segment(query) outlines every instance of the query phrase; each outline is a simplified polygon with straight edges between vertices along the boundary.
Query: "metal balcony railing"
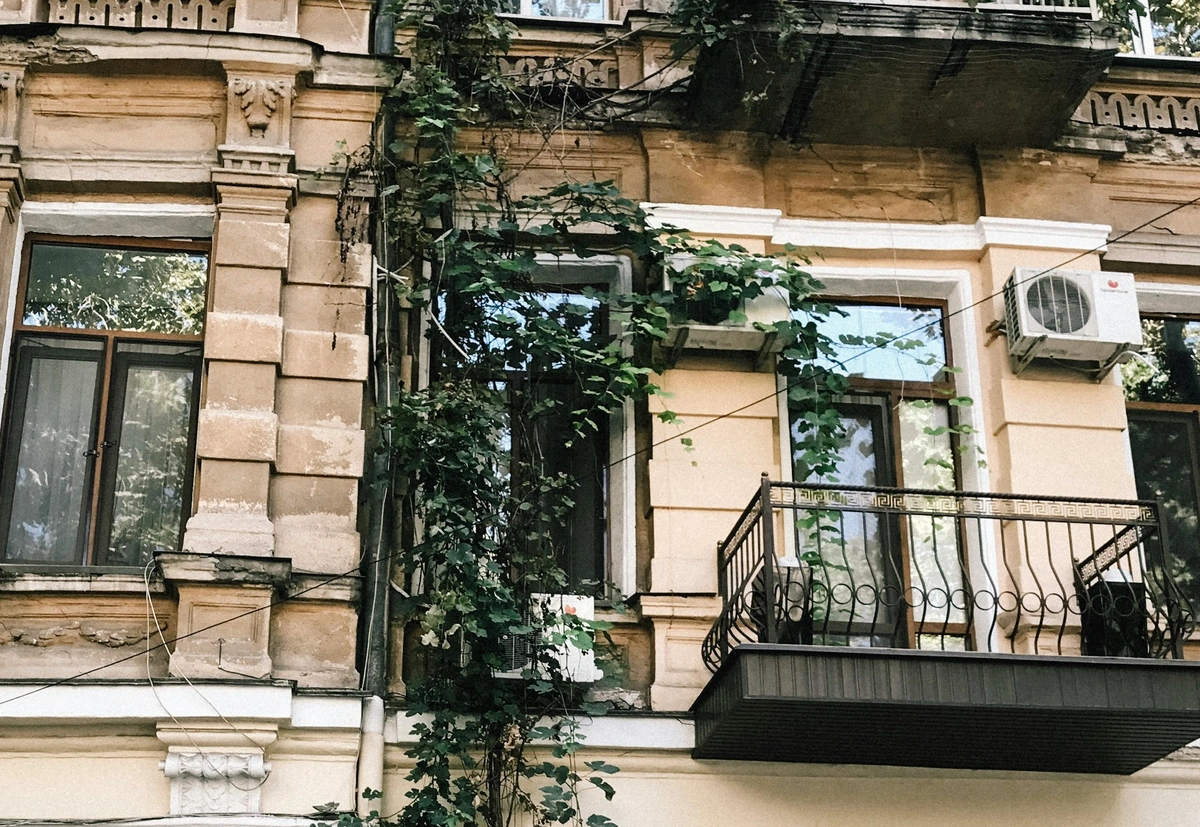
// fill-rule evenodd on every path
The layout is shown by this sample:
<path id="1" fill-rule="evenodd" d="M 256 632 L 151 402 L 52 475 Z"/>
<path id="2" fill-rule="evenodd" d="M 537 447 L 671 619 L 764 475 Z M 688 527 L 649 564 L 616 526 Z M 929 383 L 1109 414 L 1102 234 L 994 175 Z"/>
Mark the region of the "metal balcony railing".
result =
<path id="1" fill-rule="evenodd" d="M 1196 626 L 1192 609 L 1171 580 L 1164 558 L 1166 530 L 1155 502 L 1103 500 L 771 482 L 764 476 L 761 487 L 718 550 L 721 614 L 703 643 L 703 657 L 714 673 L 732 649 L 744 643 L 812 644 L 1117 657 L 1182 657 L 1182 643 Z"/>
<path id="2" fill-rule="evenodd" d="M 838 1 L 866 5 L 882 5 L 903 7 L 956 8 L 998 12 L 1071 14 L 1083 15 L 1094 19 L 1099 17 L 1098 9 L 1095 0 L 980 0 L 974 3 L 967 0 L 840 0 Z M 789 0 L 794 6 L 796 0 Z"/>

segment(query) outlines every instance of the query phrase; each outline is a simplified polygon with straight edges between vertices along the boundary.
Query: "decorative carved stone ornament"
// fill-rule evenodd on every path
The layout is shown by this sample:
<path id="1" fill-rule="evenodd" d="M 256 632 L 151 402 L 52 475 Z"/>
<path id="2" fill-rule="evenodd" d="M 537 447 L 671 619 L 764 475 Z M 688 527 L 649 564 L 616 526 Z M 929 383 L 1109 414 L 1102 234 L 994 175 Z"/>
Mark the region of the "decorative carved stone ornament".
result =
<path id="1" fill-rule="evenodd" d="M 228 101 L 225 145 L 282 148 L 289 148 L 293 98 L 295 94 L 294 77 L 246 75 L 231 71 L 228 81 Z"/>
<path id="2" fill-rule="evenodd" d="M 290 93 L 281 82 L 262 79 L 248 80 L 238 78 L 231 81 L 231 88 L 240 101 L 240 108 L 248 126 L 252 137 L 262 139 L 278 107 L 281 98 Z"/>
<path id="3" fill-rule="evenodd" d="M 211 752 L 207 751 L 170 752 L 160 766 L 171 783 L 171 815 L 258 813 L 261 808 L 261 787 L 272 767 L 261 752 L 248 753 Z"/>

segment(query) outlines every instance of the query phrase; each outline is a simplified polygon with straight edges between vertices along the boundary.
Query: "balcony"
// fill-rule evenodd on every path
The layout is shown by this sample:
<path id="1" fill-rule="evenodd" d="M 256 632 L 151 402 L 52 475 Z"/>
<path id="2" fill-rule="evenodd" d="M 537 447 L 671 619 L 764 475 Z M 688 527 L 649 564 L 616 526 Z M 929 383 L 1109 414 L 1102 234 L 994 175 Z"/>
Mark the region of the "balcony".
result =
<path id="1" fill-rule="evenodd" d="M 1200 737 L 1200 664 L 1180 659 L 1195 625 L 1192 609 L 1172 581 L 1162 555 L 1164 530 L 1155 503 L 764 482 L 718 551 L 722 611 L 703 644 L 704 660 L 715 675 L 693 706 L 697 729 L 696 758 L 1086 773 L 1130 774 Z"/>
<path id="2" fill-rule="evenodd" d="M 1049 146 L 1061 134 L 1075 108 L 1118 51 L 1117 28 L 1093 19 L 1093 7 L 1085 0 L 1040 3 L 1000 2 L 904 2 L 861 3 L 826 0 L 754 0 L 746 3 L 750 21 L 735 36 L 699 51 L 690 93 L 690 112 L 694 121 L 819 143 L 957 147 L 1006 147 Z"/>

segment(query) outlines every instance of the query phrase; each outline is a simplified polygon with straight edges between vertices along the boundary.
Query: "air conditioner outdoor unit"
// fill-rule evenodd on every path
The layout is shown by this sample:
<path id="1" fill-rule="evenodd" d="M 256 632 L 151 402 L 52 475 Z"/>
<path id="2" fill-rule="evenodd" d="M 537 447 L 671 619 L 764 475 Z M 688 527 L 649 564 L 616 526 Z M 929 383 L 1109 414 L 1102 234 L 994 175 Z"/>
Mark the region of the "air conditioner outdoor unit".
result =
<path id="1" fill-rule="evenodd" d="M 1127 355 L 1141 349 L 1142 333 L 1133 274 L 1127 273 L 1016 268 L 1006 283 L 1004 292 L 1007 340 L 1012 370 L 1019 374 L 1035 359 L 1065 362 L 1088 373 L 1098 381 Z"/>
<path id="2" fill-rule="evenodd" d="M 502 641 L 507 668 L 496 673 L 496 677 L 515 678 L 527 677 L 535 652 L 539 647 L 546 646 L 549 659 L 557 664 L 556 671 L 566 680 L 577 683 L 591 683 L 603 678 L 603 672 L 595 666 L 595 651 L 583 651 L 570 642 L 559 644 L 544 643 L 535 633 L 524 635 L 505 635 Z M 584 620 L 594 620 L 594 598 L 589 596 L 554 594 L 533 594 L 530 613 L 535 617 L 573 615 Z M 555 633 L 556 627 L 542 628 L 542 633 Z M 564 625 L 559 623 L 556 630 L 563 631 Z"/>

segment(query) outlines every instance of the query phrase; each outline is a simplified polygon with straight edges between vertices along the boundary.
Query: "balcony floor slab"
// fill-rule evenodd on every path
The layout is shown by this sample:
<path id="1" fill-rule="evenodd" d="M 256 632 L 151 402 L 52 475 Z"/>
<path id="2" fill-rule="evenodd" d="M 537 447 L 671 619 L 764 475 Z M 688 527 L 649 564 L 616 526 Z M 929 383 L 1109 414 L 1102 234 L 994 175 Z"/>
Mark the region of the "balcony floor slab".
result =
<path id="1" fill-rule="evenodd" d="M 696 720 L 696 758 L 1071 773 L 1132 774 L 1200 737 L 1200 662 L 755 644 L 735 648 L 692 707 Z"/>

